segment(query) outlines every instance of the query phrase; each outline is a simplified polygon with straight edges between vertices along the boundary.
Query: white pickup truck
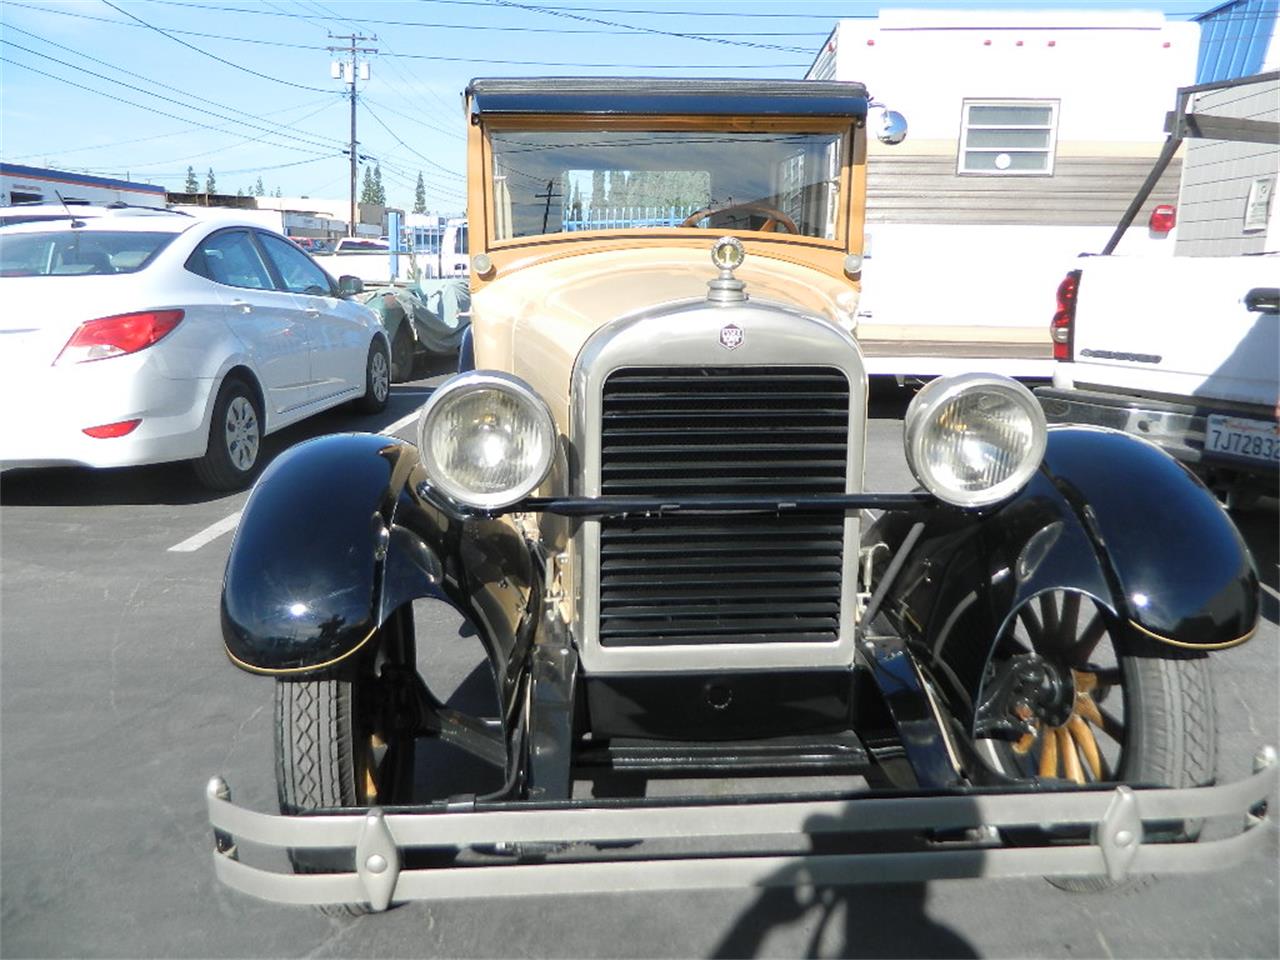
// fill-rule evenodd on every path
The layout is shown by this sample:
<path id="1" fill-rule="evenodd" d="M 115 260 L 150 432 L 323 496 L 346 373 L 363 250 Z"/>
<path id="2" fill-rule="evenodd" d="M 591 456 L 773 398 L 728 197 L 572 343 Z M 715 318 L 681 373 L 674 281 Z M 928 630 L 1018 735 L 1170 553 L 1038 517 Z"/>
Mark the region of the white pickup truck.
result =
<path id="1" fill-rule="evenodd" d="M 1059 287 L 1057 311 L 1051 325 L 1055 363 L 1053 386 L 1037 390 L 1049 421 L 1112 427 L 1150 440 L 1192 468 L 1231 503 L 1246 503 L 1261 492 L 1275 497 L 1280 469 L 1280 252 L 1280 217 L 1273 201 L 1280 158 L 1280 71 L 1180 88 L 1174 109 L 1165 119 L 1169 135 L 1161 155 L 1100 256 L 1081 257 Z M 1179 232 L 1174 257 L 1112 256 L 1134 216 L 1184 141 L 1186 151 L 1178 200 Z"/>
<path id="2" fill-rule="evenodd" d="M 1192 467 L 1212 485 L 1235 495 L 1247 489 L 1275 494 L 1280 458 L 1280 427 L 1277 409 L 1280 389 L 1280 253 L 1247 256 L 1147 258 L 1102 256 L 1083 258 L 1062 283 L 1052 329 L 1057 360 L 1052 387 L 1037 391 L 1050 422 L 1081 423 L 1116 428 L 1151 440 Z"/>

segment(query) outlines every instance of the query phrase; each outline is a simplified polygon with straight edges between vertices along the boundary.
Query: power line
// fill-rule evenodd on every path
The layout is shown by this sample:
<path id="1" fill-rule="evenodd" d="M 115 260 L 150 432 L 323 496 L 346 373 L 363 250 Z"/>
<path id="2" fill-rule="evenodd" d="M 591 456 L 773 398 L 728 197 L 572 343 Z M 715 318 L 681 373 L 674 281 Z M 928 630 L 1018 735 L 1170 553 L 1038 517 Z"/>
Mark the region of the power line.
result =
<path id="1" fill-rule="evenodd" d="M 295 88 L 316 92 L 327 92 L 322 89 L 299 84 L 261 73 L 213 54 L 185 41 L 174 35 L 139 18 L 117 6 L 109 0 L 99 0 L 105 5 L 144 26 L 191 50 L 216 61 L 251 75 Z"/>
<path id="2" fill-rule="evenodd" d="M 420 54 L 396 54 L 388 51 L 386 56 L 408 60 L 478 64 L 493 66 L 526 66 L 568 68 L 676 70 L 682 71 L 766 69 L 800 69 L 809 67 L 812 63 L 721 63 L 711 64 L 669 63 L 641 64 L 626 62 L 589 62 L 518 60 L 496 58 L 466 57 Z M 166 35 L 176 34 L 289 49 L 310 50 L 326 50 L 324 46 L 292 43 L 171 28 L 166 28 Z M 6 0 L 6 5 L 100 22 L 140 28 L 147 25 L 34 6 Z M 236 8 L 215 8 L 200 4 L 177 4 L 233 12 L 255 13 L 260 15 L 285 16 L 271 11 Z M 305 90 L 317 91 L 321 89 L 280 81 Z M 174 2 L 174 0 L 153 0 L 153 2 Z M 387 21 L 367 21 L 376 24 Z M 247 71 L 259 76 L 255 71 Z"/>
<path id="3" fill-rule="evenodd" d="M 343 17 L 330 11 L 328 16 L 350 23 L 385 26 L 416 27 L 449 30 L 542 33 L 577 35 L 626 35 L 641 29 L 625 24 L 617 24 L 608 29 L 587 28 L 573 29 L 489 24 L 433 22 L 429 21 L 362 18 L 358 20 Z M 153 2 L 180 7 L 293 18 L 315 23 L 307 14 L 290 13 L 275 7 L 271 10 L 237 7 L 227 7 L 175 0 L 153 0 Z M 809 30 L 801 32 L 750 31 L 742 32 L 716 31 L 716 37 L 825 37 L 826 32 Z M 559 13 L 570 8 L 530 6 L 525 9 L 548 13 Z M 496 3 L 478 4 L 491 10 L 500 5 Z M 832 16 L 814 18 L 832 21 L 842 17 Z M 715 39 L 706 37 L 694 36 L 689 39 Z M 312 4 L 317 8 L 325 9 L 318 4 Z M 684 36 L 678 33 L 671 36 Z"/>
<path id="4" fill-rule="evenodd" d="M 28 53 L 79 72 L 126 88 L 185 109 L 197 109 L 197 107 L 96 72 L 20 45 L 0 35 L 0 44 Z M 23 66 L 32 71 L 90 91 L 151 112 L 190 124 L 192 119 L 157 110 L 153 107 L 116 97 L 112 94 L 76 83 L 56 75 L 46 73 L 16 61 L 8 61 L 12 65 Z M 207 113 L 220 120 L 236 123 L 288 140 L 295 140 L 309 147 L 330 149 L 331 145 L 318 140 L 288 134 L 246 122 L 238 118 L 225 116 L 205 109 Z M 298 147 L 285 144 L 272 144 L 297 151 Z M 210 129 L 209 125 L 201 125 L 206 129 Z"/>
<path id="5" fill-rule="evenodd" d="M 187 91 L 166 83 L 139 75 L 131 71 L 56 42 L 14 25 L 8 24 L 5 29 L 24 34 L 38 41 L 67 52 L 86 60 L 124 74 L 129 77 L 178 94 L 189 99 L 198 101 L 201 109 L 206 108 L 210 104 L 235 114 L 261 121 L 262 117 L 243 111 L 238 108 Z M 151 96 L 159 96 L 141 88 L 129 87 Z M 54 60 L 73 69 L 82 69 L 72 64 Z M 37 51 L 25 50 L 38 56 L 48 56 Z M 314 115 L 314 113 L 298 119 L 295 123 Z M 320 142 L 315 142 L 313 146 L 329 146 Z M 191 105 L 170 101 L 189 108 Z M 103 77 L 111 82 L 119 83 L 121 82 Z M 274 133 L 274 130 L 267 130 L 268 134 Z M 255 128 L 261 130 L 267 129 L 262 127 Z M 27 49 L 21 47 L 17 49 Z"/>
<path id="6" fill-rule="evenodd" d="M 620 23 L 563 11 L 515 2 L 515 0 L 494 0 L 501 6 L 565 18 L 577 21 L 599 24 L 647 34 L 759 49 L 797 53 L 809 52 L 802 48 L 789 47 L 709 36 L 704 36 Z M 420 2 L 430 2 L 430 0 L 420 0 Z"/>
<path id="7" fill-rule="evenodd" d="M 231 126 L 212 127 L 198 124 L 192 126 L 188 120 L 187 125 L 177 130 L 165 133 L 102 144 L 91 145 L 59 150 L 58 155 L 61 156 L 73 153 L 113 148 L 158 140 L 181 135 L 200 129 L 215 132 L 226 132 Z M 278 114 L 315 105 L 314 100 L 308 103 L 296 105 L 269 112 L 263 115 L 263 119 Z M 18 160 L 39 156 L 48 155 L 48 150 L 33 153 L 11 156 L 11 160 Z M 294 121 L 295 125 L 307 116 Z M 291 127 L 294 123 L 285 125 Z"/>
<path id="8" fill-rule="evenodd" d="M 365 101 L 363 105 L 366 112 L 398 143 L 412 154 L 433 167 L 452 177 L 465 180 L 465 176 L 456 173 L 430 159 L 405 143 L 369 106 Z"/>

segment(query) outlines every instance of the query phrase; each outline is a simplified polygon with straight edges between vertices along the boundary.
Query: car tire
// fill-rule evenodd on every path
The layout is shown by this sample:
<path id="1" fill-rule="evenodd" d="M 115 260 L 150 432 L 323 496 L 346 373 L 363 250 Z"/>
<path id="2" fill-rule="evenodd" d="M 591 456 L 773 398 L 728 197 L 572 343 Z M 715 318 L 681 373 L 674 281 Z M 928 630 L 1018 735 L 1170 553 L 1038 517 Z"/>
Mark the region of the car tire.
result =
<path id="1" fill-rule="evenodd" d="M 263 417 L 260 402 L 251 387 L 241 379 L 232 377 L 224 381 L 217 395 L 212 413 L 206 453 L 192 463 L 195 473 L 202 485 L 214 490 L 237 490 L 248 486 L 256 475 L 261 460 L 263 433 Z"/>
<path id="2" fill-rule="evenodd" d="M 416 755 L 413 739 L 397 740 L 393 733 L 379 728 L 378 675 L 385 666 L 394 670 L 415 665 L 411 609 L 405 607 L 378 630 L 371 655 L 365 656 L 351 679 L 277 681 L 275 691 L 275 747 L 277 792 L 281 813 L 294 815 L 320 809 L 408 803 L 412 798 Z M 296 874 L 355 871 L 354 852 L 297 848 L 288 850 Z M 355 916 L 370 912 L 367 903 L 321 905 L 321 912 L 331 916 Z"/>
<path id="3" fill-rule="evenodd" d="M 366 361 L 365 382 L 365 394 L 355 402 L 356 407 L 361 413 L 370 414 L 380 413 L 386 408 L 389 397 L 391 378 L 391 361 L 385 338 L 376 335 L 370 345 Z"/>
<path id="4" fill-rule="evenodd" d="M 412 379 L 414 364 L 415 345 L 413 337 L 408 328 L 408 320 L 406 317 L 400 324 L 392 340 L 391 353 L 391 380 L 395 383 L 401 383 Z"/>

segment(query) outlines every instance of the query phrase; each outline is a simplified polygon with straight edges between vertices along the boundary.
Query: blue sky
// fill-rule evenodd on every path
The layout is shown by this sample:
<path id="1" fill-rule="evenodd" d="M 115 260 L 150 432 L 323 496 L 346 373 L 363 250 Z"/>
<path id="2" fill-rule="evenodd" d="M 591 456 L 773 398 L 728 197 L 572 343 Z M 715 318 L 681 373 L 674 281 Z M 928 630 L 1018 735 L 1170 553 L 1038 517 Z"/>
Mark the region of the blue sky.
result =
<path id="1" fill-rule="evenodd" d="M 192 166 L 202 183 L 211 167 L 220 192 L 250 191 L 260 176 L 268 193 L 344 198 L 348 188 L 349 104 L 344 83 L 330 78 L 331 47 L 348 44 L 339 35 L 363 35 L 372 77 L 359 85 L 358 136 L 362 156 L 380 163 L 390 204 L 409 207 L 419 171 L 426 184 L 429 210 L 462 210 L 464 125 L 458 96 L 472 76 L 601 75 L 800 77 L 839 17 L 874 16 L 883 8 L 1159 10 L 1181 20 L 1217 6 L 1215 0 L 1095 0 L 875 3 L 858 0 L 697 0 L 231 0 L 4 0 L 0 7 L 0 157 L 7 161 L 152 182 L 179 190 Z"/>

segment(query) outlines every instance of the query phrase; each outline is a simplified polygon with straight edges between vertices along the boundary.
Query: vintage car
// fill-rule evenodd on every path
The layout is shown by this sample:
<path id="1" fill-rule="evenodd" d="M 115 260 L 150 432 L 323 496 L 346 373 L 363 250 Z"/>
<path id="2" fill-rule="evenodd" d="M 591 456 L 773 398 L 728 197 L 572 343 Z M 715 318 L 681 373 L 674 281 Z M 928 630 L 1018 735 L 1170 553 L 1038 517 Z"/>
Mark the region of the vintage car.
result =
<path id="1" fill-rule="evenodd" d="M 1253 560 L 1223 509 L 1188 471 L 1151 444 L 1107 429 L 1051 428 L 1025 386 L 980 372 L 931 381 L 905 414 L 905 455 L 919 488 L 875 493 L 863 489 L 869 390 L 856 331 L 869 139 L 901 141 L 906 124 L 852 82 L 492 78 L 468 87 L 472 324 L 457 374 L 436 389 L 420 414 L 417 446 L 388 436 L 334 435 L 298 445 L 270 464 L 247 502 L 229 557 L 220 612 L 227 653 L 237 667 L 275 680 L 278 814 L 237 807 L 221 777 L 206 788 L 220 879 L 264 899 L 378 910 L 411 899 L 807 883 L 836 884 L 974 876 L 1046 875 L 1068 889 L 1103 889 L 1152 874 L 1226 867 L 1256 849 L 1276 775 L 1274 750 L 1260 749 L 1252 778 L 1215 785 L 1214 717 L 1206 654 L 1248 640 L 1260 616 Z M 415 609 L 455 612 L 491 670 L 498 708 L 486 717 L 444 703 L 435 666 L 416 649 Z M 421 750 L 444 742 L 479 772 L 462 791 L 426 776 Z M 688 785 L 654 792 L 597 786 L 624 773 L 642 784 L 670 777 Z M 1232 829 L 1195 841 L 1210 818 L 1227 818 Z M 287 849 L 292 871 L 272 870 L 270 847 Z"/>

